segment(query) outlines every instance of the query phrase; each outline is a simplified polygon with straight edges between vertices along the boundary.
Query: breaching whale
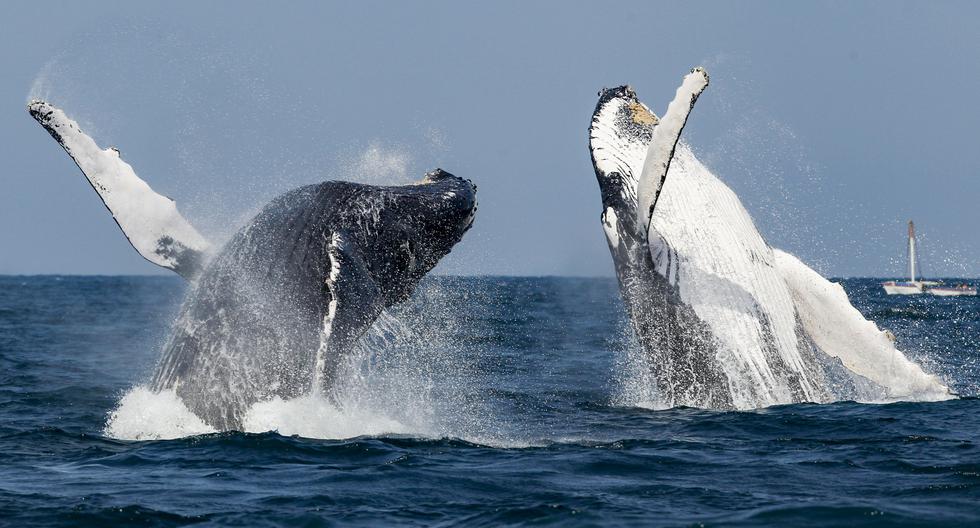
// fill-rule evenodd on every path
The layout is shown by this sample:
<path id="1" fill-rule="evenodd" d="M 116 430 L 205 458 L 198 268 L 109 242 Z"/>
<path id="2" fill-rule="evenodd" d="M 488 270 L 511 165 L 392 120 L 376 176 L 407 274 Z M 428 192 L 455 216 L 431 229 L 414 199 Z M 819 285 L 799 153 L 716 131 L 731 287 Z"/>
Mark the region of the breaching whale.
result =
<path id="1" fill-rule="evenodd" d="M 603 208 L 600 219 L 614 262 L 621 293 L 633 330 L 646 354 L 660 405 L 726 409 L 745 409 L 785 403 L 831 401 L 841 399 L 939 399 L 949 397 L 949 390 L 936 376 L 928 374 L 894 347 L 891 340 L 852 306 L 841 286 L 825 279 L 790 254 L 769 247 L 735 194 L 697 159 L 689 147 L 678 140 L 694 104 L 709 82 L 706 72 L 699 67 L 686 76 L 662 119 L 651 112 L 628 86 L 601 90 L 589 130 L 591 155 L 600 190 Z"/>
<path id="2" fill-rule="evenodd" d="M 385 309 L 409 297 L 423 276 L 449 252 L 471 226 L 476 212 L 475 185 L 438 168 L 413 185 L 383 187 L 335 181 L 300 187 L 274 199 L 217 250 L 179 214 L 173 201 L 154 192 L 113 149 L 102 149 L 59 109 L 43 101 L 32 101 L 28 111 L 70 155 L 87 178 L 135 249 L 150 262 L 175 271 L 192 282 L 151 381 L 152 390 L 175 390 L 190 410 L 216 430 L 241 429 L 244 415 L 253 403 L 277 397 L 288 399 L 330 389 L 340 360 Z"/>

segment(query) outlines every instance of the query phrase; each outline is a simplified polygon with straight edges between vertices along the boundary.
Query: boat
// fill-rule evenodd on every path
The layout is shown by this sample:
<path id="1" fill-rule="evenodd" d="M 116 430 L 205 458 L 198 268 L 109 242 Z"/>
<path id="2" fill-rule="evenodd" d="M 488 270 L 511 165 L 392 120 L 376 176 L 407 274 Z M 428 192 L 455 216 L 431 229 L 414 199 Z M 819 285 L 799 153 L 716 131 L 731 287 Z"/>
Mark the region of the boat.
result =
<path id="1" fill-rule="evenodd" d="M 914 295 L 927 293 L 936 296 L 977 296 L 977 288 L 963 283 L 952 286 L 947 286 L 940 281 L 932 281 L 916 280 L 916 241 L 914 223 L 910 220 L 908 224 L 908 243 L 909 281 L 886 281 L 881 284 L 887 295 Z"/>
<path id="2" fill-rule="evenodd" d="M 928 293 L 937 296 L 977 296 L 977 288 L 966 284 L 960 284 L 955 286 L 935 286 L 927 288 Z"/>
<path id="3" fill-rule="evenodd" d="M 887 295 L 915 295 L 925 293 L 927 285 L 925 281 L 916 281 L 916 244 L 914 223 L 910 220 L 908 224 L 908 248 L 909 270 L 909 281 L 891 281 L 883 282 L 882 285 Z"/>
<path id="4" fill-rule="evenodd" d="M 915 281 L 889 281 L 881 283 L 887 295 L 909 295 L 926 293 L 924 286 L 921 282 Z"/>

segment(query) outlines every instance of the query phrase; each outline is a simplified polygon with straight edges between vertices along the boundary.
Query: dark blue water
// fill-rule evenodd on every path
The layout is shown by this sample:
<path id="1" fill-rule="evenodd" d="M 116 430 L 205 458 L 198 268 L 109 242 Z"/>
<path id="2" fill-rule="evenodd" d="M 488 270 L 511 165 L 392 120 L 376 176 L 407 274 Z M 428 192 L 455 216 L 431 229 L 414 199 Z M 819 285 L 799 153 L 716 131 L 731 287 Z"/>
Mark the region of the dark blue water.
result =
<path id="1" fill-rule="evenodd" d="M 902 348 L 943 376 L 965 398 L 936 403 L 793 405 L 748 412 L 713 412 L 689 409 L 650 410 L 625 404 L 622 358 L 629 344 L 613 279 L 433 279 L 401 314 L 413 326 L 414 344 L 388 358 L 376 357 L 379 378 L 402 380 L 373 386 L 370 371 L 362 383 L 401 432 L 340 439 L 312 439 L 269 432 L 213 434 L 167 440 L 137 441 L 109 438 L 104 431 L 108 414 L 153 365 L 184 288 L 177 278 L 0 277 L 0 522 L 9 525 L 389 525 L 786 525 L 915 526 L 980 524 L 980 401 L 977 396 L 980 347 L 980 299 L 885 297 L 874 281 L 851 280 L 844 283 L 855 304 L 867 315 L 896 334 Z M 347 430 L 382 428 L 387 424 L 362 408 L 345 417 Z M 303 416 L 299 428 L 331 416 Z"/>

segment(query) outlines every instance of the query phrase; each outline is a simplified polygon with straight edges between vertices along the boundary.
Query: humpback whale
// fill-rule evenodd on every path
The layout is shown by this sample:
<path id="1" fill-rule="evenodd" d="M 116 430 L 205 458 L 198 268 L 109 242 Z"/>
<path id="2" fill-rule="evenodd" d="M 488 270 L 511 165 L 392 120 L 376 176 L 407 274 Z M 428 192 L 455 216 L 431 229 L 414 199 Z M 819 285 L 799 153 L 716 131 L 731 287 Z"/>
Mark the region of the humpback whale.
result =
<path id="1" fill-rule="evenodd" d="M 174 390 L 191 411 L 216 430 L 239 429 L 251 404 L 276 397 L 287 399 L 313 393 L 327 393 L 335 380 L 340 361 L 385 309 L 408 298 L 424 275 L 448 253 L 472 225 L 476 209 L 475 185 L 438 168 L 413 185 L 375 186 L 333 180 L 301 187 L 275 198 L 221 247 L 216 249 L 180 215 L 173 201 L 154 192 L 121 157 L 117 148 L 102 149 L 61 110 L 41 100 L 27 105 L 29 112 L 71 156 L 105 204 L 134 248 L 150 262 L 172 270 L 192 282 L 150 383 L 153 390 Z"/>
<path id="2" fill-rule="evenodd" d="M 695 103 L 709 82 L 707 72 L 698 67 L 685 77 L 661 119 L 648 109 L 629 86 L 601 90 L 589 129 L 590 151 L 602 201 L 601 223 L 615 266 L 621 294 L 632 328 L 645 353 L 660 405 L 726 409 L 747 409 L 785 403 L 830 401 L 842 399 L 939 399 L 949 397 L 948 387 L 907 358 L 875 324 L 865 319 L 850 303 L 840 285 L 829 282 L 792 255 L 768 246 L 736 195 L 697 159 L 680 135 Z"/>

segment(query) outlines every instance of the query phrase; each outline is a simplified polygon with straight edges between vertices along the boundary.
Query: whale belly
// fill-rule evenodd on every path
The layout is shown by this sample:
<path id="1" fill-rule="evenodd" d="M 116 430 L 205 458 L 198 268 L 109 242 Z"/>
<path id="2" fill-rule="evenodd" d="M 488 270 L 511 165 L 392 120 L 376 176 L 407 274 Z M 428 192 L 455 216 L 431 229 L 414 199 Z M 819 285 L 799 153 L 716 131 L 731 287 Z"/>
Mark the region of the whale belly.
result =
<path id="1" fill-rule="evenodd" d="M 739 409 L 800 401 L 821 401 L 825 396 L 813 380 L 818 374 L 813 367 L 811 344 L 799 324 L 791 293 L 775 267 L 773 251 L 763 239 L 735 194 L 695 158 L 689 147 L 680 144 L 651 219 L 649 243 L 655 271 L 675 286 L 680 302 L 688 307 L 709 327 L 716 346 L 716 361 L 730 381 L 733 405 Z"/>

